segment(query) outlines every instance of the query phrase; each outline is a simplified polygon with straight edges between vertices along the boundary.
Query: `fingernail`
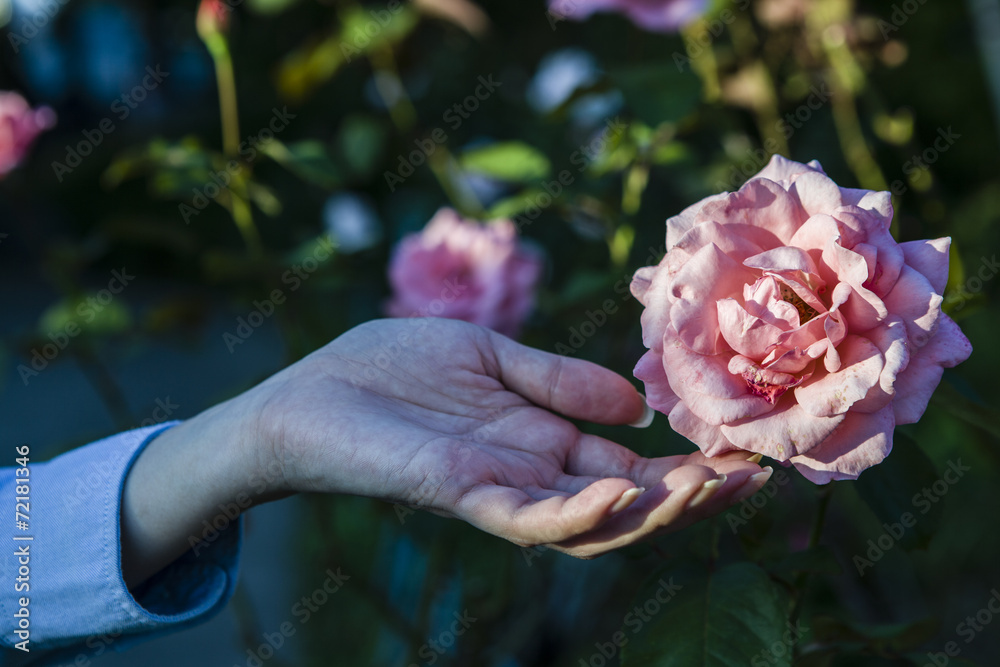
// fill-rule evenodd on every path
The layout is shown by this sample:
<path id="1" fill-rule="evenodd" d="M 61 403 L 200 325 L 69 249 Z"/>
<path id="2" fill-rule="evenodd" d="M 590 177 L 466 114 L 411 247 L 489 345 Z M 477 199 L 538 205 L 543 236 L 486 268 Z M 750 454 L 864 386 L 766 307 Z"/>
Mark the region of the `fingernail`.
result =
<path id="1" fill-rule="evenodd" d="M 618 501 L 610 508 L 610 514 L 614 515 L 624 510 L 633 504 L 638 497 L 645 491 L 645 487 L 639 487 L 630 489 L 624 492 Z"/>
<path id="2" fill-rule="evenodd" d="M 646 428 L 651 425 L 655 415 L 655 411 L 650 407 L 646 401 L 646 397 L 642 393 L 638 393 L 643 400 L 644 408 L 644 412 L 641 418 L 634 422 L 628 425 L 635 428 Z"/>
<path id="3" fill-rule="evenodd" d="M 762 459 L 762 454 L 758 453 L 747 459 L 748 462 L 756 464 L 760 462 Z"/>
<path id="4" fill-rule="evenodd" d="M 767 482 L 772 474 L 773 470 L 770 466 L 762 468 L 762 472 L 750 476 L 738 492 L 734 494 L 731 503 L 735 504 L 739 503 L 756 494 Z"/>
<path id="5" fill-rule="evenodd" d="M 705 482 L 700 489 L 692 498 L 688 503 L 687 508 L 692 509 L 702 504 L 711 498 L 724 484 L 728 477 L 724 474 L 720 474 L 718 478 Z"/>

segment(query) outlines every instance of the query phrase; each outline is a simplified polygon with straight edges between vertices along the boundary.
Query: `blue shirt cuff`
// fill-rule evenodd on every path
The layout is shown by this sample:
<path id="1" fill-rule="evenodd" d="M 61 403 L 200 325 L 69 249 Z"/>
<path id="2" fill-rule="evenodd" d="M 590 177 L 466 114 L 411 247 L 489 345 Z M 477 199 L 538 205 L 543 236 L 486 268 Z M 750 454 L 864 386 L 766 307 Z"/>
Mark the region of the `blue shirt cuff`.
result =
<path id="1" fill-rule="evenodd" d="M 0 639 L 6 659 L 23 652 L 15 647 L 19 598 L 29 598 L 31 652 L 62 648 L 61 654 L 76 650 L 86 655 L 98 644 L 120 650 L 135 641 L 203 622 L 222 609 L 233 594 L 237 579 L 242 529 L 242 519 L 231 520 L 196 537 L 195 547 L 131 593 L 123 581 L 121 565 L 120 514 L 124 481 L 135 459 L 156 436 L 178 423 L 172 422 L 122 433 L 69 452 L 50 461 L 29 466 L 31 508 L 28 531 L 17 530 L 12 520 L 7 526 L 9 548 L 1 549 L 0 568 L 4 585 L 0 589 Z M 13 583 L 21 566 L 14 549 L 29 547 L 29 591 L 15 592 Z M 14 499 L 16 484 L 24 481 L 15 477 L 14 468 L 0 469 L 0 498 Z M 13 541 L 14 537 L 32 536 L 32 540 Z"/>

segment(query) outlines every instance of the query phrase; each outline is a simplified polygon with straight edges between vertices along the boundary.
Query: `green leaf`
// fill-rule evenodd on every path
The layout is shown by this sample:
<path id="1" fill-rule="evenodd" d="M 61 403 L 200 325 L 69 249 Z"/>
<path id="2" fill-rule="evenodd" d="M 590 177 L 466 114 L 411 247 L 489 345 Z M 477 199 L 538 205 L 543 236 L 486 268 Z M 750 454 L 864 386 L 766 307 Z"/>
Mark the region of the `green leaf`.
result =
<path id="1" fill-rule="evenodd" d="M 322 142 L 311 140 L 286 145 L 275 138 L 260 145 L 261 151 L 305 181 L 326 188 L 334 188 L 341 180 L 336 166 L 329 156 L 326 148 Z"/>
<path id="2" fill-rule="evenodd" d="M 676 123 L 694 111 L 700 103 L 702 92 L 701 82 L 695 74 L 688 69 L 681 71 L 670 62 L 619 70 L 611 73 L 612 80 L 622 91 L 627 105 L 639 119 L 654 128 L 664 122 Z"/>
<path id="3" fill-rule="evenodd" d="M 923 490 L 931 487 L 940 477 L 933 463 L 914 441 L 897 430 L 894 435 L 893 451 L 883 463 L 868 470 L 854 484 L 859 494 L 883 525 L 887 533 L 891 528 L 894 534 L 902 533 L 901 537 L 889 536 L 906 550 L 926 547 L 937 532 L 940 524 L 943 506 L 940 502 L 921 501 L 918 496 Z M 882 533 L 869 537 L 877 541 Z M 910 528 L 905 523 L 913 523 Z"/>
<path id="4" fill-rule="evenodd" d="M 550 164 L 548 158 L 536 149 L 521 141 L 513 141 L 493 144 L 467 151 L 462 156 L 460 162 L 462 167 L 470 171 L 482 174 L 506 181 L 519 182 L 543 178 L 549 174 Z"/>
<path id="5" fill-rule="evenodd" d="M 784 589 L 775 584 L 763 570 L 750 563 L 737 563 L 712 572 L 681 573 L 675 568 L 655 574 L 639 593 L 631 606 L 645 611 L 650 622 L 633 624 L 627 619 L 623 630 L 628 639 L 623 648 L 622 667 L 744 667 L 761 661 L 773 667 L 791 667 L 791 648 L 788 644 L 788 599 Z M 660 605 L 649 604 L 662 599 L 663 582 L 670 583 L 670 576 L 681 588 L 674 598 Z M 662 607 L 656 612 L 654 606 Z"/>

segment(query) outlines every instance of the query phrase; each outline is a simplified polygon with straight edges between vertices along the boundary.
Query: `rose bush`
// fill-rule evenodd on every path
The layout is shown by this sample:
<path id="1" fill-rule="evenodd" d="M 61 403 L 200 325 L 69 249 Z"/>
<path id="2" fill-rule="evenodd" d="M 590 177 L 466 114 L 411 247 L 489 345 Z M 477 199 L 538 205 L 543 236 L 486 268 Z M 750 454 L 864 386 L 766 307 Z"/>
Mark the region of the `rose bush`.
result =
<path id="1" fill-rule="evenodd" d="M 596 12 L 618 12 L 624 14 L 637 25 L 649 31 L 662 32 L 673 32 L 702 15 L 708 8 L 707 0 L 550 0 L 549 7 L 550 12 L 559 17 L 582 21 Z"/>
<path id="2" fill-rule="evenodd" d="M 463 220 L 454 210 L 445 208 L 438 211 L 422 232 L 404 237 L 394 252 L 389 269 L 389 277 L 394 294 L 386 309 L 392 317 L 435 316 L 462 320 L 484 326 L 514 338 L 534 305 L 534 290 L 543 270 L 541 258 L 520 244 L 515 226 L 511 220 L 497 220 L 484 224 Z"/>
<path id="3" fill-rule="evenodd" d="M 650 406 L 668 415 L 672 428 L 698 445 L 709 456 L 737 448 L 793 464 L 813 483 L 855 478 L 865 469 L 882 461 L 891 450 L 894 425 L 917 422 L 944 371 L 969 357 L 972 347 L 955 323 L 940 310 L 947 276 L 950 238 L 897 243 L 888 232 L 893 213 L 889 193 L 837 187 L 816 161 L 803 165 L 777 156 L 736 193 L 723 193 L 705 199 L 667 221 L 666 254 L 659 265 L 638 270 L 631 289 L 645 307 L 642 317 L 643 341 L 648 350 L 636 367 L 635 376 L 644 381 Z"/>

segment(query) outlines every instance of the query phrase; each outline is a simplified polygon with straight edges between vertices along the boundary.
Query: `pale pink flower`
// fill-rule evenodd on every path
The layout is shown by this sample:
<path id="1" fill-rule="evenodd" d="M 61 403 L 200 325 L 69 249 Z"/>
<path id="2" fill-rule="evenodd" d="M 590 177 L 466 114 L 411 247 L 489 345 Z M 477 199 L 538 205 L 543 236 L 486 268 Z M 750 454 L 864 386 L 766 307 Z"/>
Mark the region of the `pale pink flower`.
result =
<path id="1" fill-rule="evenodd" d="M 667 221 L 666 254 L 658 266 L 638 270 L 631 291 L 646 306 L 642 317 L 643 341 L 649 350 L 637 365 L 634 375 L 644 381 L 650 406 L 668 415 L 672 428 L 693 441 L 709 456 L 740 448 L 792 464 L 815 483 L 854 478 L 890 453 L 894 425 L 914 423 L 921 417 L 945 367 L 953 367 L 971 355 L 971 344 L 940 307 L 948 273 L 949 238 L 898 244 L 888 232 L 893 213 L 889 193 L 839 188 L 815 161 L 804 165 L 777 156 L 737 192 L 710 196 Z"/>
<path id="2" fill-rule="evenodd" d="M 55 113 L 47 107 L 32 109 L 23 97 L 15 92 L 0 91 L 0 178 L 15 168 L 24 158 L 38 135 L 55 124 Z"/>
<path id="3" fill-rule="evenodd" d="M 505 219 L 482 224 L 462 219 L 454 210 L 440 209 L 422 232 L 405 237 L 396 248 L 389 269 L 389 277 L 394 294 L 387 307 L 388 314 L 394 317 L 435 316 L 468 321 L 514 337 L 534 305 L 534 291 L 542 270 L 542 262 L 537 254 L 526 249 L 519 241 L 514 223 Z"/>
<path id="4" fill-rule="evenodd" d="M 708 7 L 708 0 L 549 0 L 549 11 L 553 16 L 582 21 L 597 12 L 617 12 L 626 15 L 633 23 L 647 30 L 657 32 L 675 32 L 685 25 L 693 21 L 705 13 Z"/>

